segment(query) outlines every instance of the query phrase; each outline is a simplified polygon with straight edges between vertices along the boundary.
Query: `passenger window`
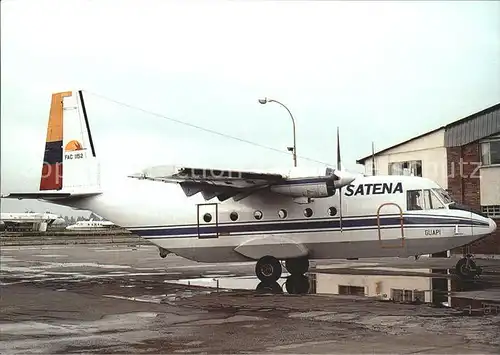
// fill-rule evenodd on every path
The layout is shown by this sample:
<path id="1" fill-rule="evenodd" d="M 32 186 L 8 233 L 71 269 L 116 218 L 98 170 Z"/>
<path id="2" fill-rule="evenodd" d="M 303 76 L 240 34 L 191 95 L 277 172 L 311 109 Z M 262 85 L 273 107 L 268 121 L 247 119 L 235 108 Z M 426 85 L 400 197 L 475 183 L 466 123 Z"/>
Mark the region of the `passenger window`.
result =
<path id="1" fill-rule="evenodd" d="M 278 216 L 282 219 L 283 219 L 287 217 L 287 211 L 285 209 L 281 209 L 280 211 L 279 209 Z"/>
<path id="2" fill-rule="evenodd" d="M 205 214 L 204 214 L 203 218 L 206 223 L 209 223 L 212 219 L 212 218 L 211 214 L 207 213 Z"/>
<path id="3" fill-rule="evenodd" d="M 304 215 L 309 218 L 310 217 L 313 215 L 313 212 L 311 208 L 306 208 L 304 211 Z"/>
<path id="4" fill-rule="evenodd" d="M 408 190 L 407 193 L 407 210 L 423 210 L 422 205 L 423 205 L 421 197 L 422 191 L 423 190 Z"/>
<path id="5" fill-rule="evenodd" d="M 254 213 L 254 218 L 258 220 L 261 220 L 263 216 L 263 213 L 261 211 L 257 210 Z"/>
<path id="6" fill-rule="evenodd" d="M 329 217 L 330 216 L 335 216 L 337 213 L 337 209 L 334 207 L 330 207 L 328 210 Z"/>
<path id="7" fill-rule="evenodd" d="M 230 218 L 232 221 L 236 221 L 238 218 L 238 213 L 236 212 L 231 212 L 230 214 Z"/>

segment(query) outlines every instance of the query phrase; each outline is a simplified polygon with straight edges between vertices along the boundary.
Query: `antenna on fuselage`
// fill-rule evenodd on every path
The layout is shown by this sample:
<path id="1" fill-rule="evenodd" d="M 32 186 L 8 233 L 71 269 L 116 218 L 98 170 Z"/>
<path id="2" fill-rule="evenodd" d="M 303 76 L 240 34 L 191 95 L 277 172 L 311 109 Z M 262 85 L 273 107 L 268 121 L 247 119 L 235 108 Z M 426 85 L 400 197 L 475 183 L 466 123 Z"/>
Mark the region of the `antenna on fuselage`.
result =
<path id="1" fill-rule="evenodd" d="M 337 170 L 341 171 L 341 161 L 340 146 L 339 131 L 339 127 L 337 127 Z M 342 187 L 339 187 L 339 204 L 340 224 L 340 229 L 342 233 Z"/>
<path id="2" fill-rule="evenodd" d="M 374 176 L 376 175 L 375 168 L 375 154 L 374 147 L 374 143 L 372 140 L 372 175 Z"/>

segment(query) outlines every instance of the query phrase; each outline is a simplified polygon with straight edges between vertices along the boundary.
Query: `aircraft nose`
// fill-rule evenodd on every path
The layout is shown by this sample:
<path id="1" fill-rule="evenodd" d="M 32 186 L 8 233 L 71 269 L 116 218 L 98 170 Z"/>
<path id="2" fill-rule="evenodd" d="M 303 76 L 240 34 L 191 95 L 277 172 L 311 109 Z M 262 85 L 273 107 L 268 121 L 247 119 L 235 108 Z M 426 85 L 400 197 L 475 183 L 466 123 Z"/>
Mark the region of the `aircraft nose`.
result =
<path id="1" fill-rule="evenodd" d="M 495 231 L 497 227 L 497 226 L 494 220 L 490 218 L 489 221 L 489 232 L 491 233 L 495 232 Z"/>

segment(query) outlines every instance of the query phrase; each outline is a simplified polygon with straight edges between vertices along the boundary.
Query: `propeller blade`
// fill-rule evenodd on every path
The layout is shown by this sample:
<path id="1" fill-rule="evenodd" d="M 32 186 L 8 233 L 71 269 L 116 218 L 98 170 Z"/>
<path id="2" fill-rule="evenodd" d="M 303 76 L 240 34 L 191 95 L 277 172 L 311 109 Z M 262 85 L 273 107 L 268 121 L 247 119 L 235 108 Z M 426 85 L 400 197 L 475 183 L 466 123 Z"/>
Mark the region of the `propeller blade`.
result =
<path id="1" fill-rule="evenodd" d="M 341 170 L 341 161 L 340 144 L 339 131 L 339 127 L 337 127 L 337 170 Z"/>
<path id="2" fill-rule="evenodd" d="M 339 186 L 339 208 L 340 220 L 339 218 L 340 226 L 340 230 L 342 233 L 342 186 L 341 182 L 345 182 L 342 178 L 343 172 L 342 174 L 341 167 L 341 161 L 340 144 L 339 131 L 339 127 L 337 127 L 337 170 L 335 175 L 340 179 L 336 181 L 335 180 L 334 184 L 335 186 L 335 181 L 336 182 Z"/>

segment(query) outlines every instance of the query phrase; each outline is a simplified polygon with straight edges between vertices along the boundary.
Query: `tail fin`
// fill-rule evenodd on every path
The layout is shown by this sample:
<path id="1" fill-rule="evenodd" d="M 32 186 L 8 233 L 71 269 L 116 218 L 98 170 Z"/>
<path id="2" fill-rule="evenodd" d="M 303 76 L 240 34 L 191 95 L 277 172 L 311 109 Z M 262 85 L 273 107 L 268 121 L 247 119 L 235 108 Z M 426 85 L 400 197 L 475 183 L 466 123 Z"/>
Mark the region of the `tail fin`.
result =
<path id="1" fill-rule="evenodd" d="M 49 116 L 46 139 L 44 158 L 42 166 L 40 185 L 40 191 L 74 193 L 94 193 L 100 191 L 100 174 L 99 165 L 96 155 L 82 91 L 66 91 L 52 94 L 51 106 Z"/>

